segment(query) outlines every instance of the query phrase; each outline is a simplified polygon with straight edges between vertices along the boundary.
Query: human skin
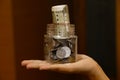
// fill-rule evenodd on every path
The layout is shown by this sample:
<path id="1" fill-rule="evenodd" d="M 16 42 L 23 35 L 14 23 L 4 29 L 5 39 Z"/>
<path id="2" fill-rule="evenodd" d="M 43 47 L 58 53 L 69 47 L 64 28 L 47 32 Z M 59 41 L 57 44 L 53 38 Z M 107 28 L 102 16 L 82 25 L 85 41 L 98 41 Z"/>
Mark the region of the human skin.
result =
<path id="1" fill-rule="evenodd" d="M 86 55 L 80 54 L 79 53 L 76 57 L 76 62 L 72 63 L 58 64 L 53 64 L 46 62 L 48 61 L 42 60 L 23 60 L 21 63 L 22 66 L 26 66 L 27 69 L 32 69 L 47 70 L 54 71 L 64 73 L 74 73 L 86 75 L 90 80 L 110 80 L 104 72 L 97 62 L 90 57 Z"/>

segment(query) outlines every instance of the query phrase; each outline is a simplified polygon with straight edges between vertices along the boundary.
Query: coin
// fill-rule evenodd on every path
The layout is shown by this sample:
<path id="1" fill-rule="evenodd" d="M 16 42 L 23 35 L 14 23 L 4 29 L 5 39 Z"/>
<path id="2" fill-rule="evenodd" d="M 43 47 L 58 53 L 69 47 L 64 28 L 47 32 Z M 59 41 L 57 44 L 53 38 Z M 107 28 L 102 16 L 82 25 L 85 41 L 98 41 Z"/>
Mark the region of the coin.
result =
<path id="1" fill-rule="evenodd" d="M 66 46 L 59 48 L 56 53 L 56 56 L 61 59 L 66 58 L 68 58 L 70 56 L 71 52 L 70 48 Z"/>

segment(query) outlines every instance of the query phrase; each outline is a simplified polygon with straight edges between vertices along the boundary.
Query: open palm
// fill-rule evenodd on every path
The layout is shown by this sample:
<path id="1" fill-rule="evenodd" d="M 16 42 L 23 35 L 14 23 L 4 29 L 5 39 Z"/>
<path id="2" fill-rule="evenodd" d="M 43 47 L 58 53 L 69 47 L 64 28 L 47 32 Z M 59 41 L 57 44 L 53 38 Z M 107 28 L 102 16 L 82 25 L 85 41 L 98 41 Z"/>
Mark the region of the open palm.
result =
<path id="1" fill-rule="evenodd" d="M 23 60 L 21 64 L 23 65 L 21 66 L 26 66 L 27 69 L 32 69 L 33 68 L 41 70 L 48 70 L 60 72 L 69 73 L 82 73 L 91 72 L 91 70 L 93 70 L 96 65 L 97 67 L 97 63 L 91 58 L 85 55 L 79 54 L 77 56 L 77 61 L 73 63 L 58 64 L 53 64 L 46 62 L 48 61 L 42 60 Z"/>

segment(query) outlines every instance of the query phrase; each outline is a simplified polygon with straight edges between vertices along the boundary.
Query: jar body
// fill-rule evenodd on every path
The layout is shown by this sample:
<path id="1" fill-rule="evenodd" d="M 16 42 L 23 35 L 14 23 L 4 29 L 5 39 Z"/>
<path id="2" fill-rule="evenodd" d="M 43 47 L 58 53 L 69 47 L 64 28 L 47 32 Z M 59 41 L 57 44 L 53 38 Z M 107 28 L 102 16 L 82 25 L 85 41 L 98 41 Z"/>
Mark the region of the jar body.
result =
<path id="1" fill-rule="evenodd" d="M 44 45 L 45 44 L 44 46 L 45 58 L 48 62 L 53 63 L 67 63 L 74 62 L 76 61 L 77 47 L 77 36 L 73 34 L 72 35 L 70 28 L 68 31 L 68 35 L 66 32 L 64 34 L 63 32 L 62 30 L 62 35 L 62 36 L 57 34 L 61 34 L 61 33 L 55 31 L 59 31 L 61 30 L 56 30 L 56 26 L 54 29 L 53 24 L 51 28 L 49 27 L 50 28 L 48 32 L 49 32 L 48 34 L 44 35 L 44 43 L 45 41 Z M 65 35 L 63 37 L 63 34 Z"/>

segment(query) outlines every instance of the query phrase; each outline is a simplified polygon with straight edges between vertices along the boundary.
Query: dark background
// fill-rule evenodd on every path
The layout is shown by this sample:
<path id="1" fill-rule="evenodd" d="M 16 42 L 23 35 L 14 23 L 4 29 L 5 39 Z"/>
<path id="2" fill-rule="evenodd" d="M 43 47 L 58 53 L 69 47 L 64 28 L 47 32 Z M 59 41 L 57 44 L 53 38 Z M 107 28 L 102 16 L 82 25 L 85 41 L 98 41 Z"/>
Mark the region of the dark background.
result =
<path id="1" fill-rule="evenodd" d="M 87 23 L 86 28 L 87 32 L 86 30 L 87 36 L 86 35 L 87 45 L 87 49 L 88 55 L 89 55 L 99 62 L 99 63 L 107 74 L 108 75 L 110 76 L 111 75 L 115 76 L 116 74 L 116 55 L 115 40 L 116 42 L 115 32 L 116 24 L 115 26 L 116 21 L 115 23 L 115 16 L 116 18 L 115 13 L 116 15 L 115 10 L 115 0 L 87 0 L 86 11 L 87 17 L 86 17 L 87 22 L 85 23 Z"/>

